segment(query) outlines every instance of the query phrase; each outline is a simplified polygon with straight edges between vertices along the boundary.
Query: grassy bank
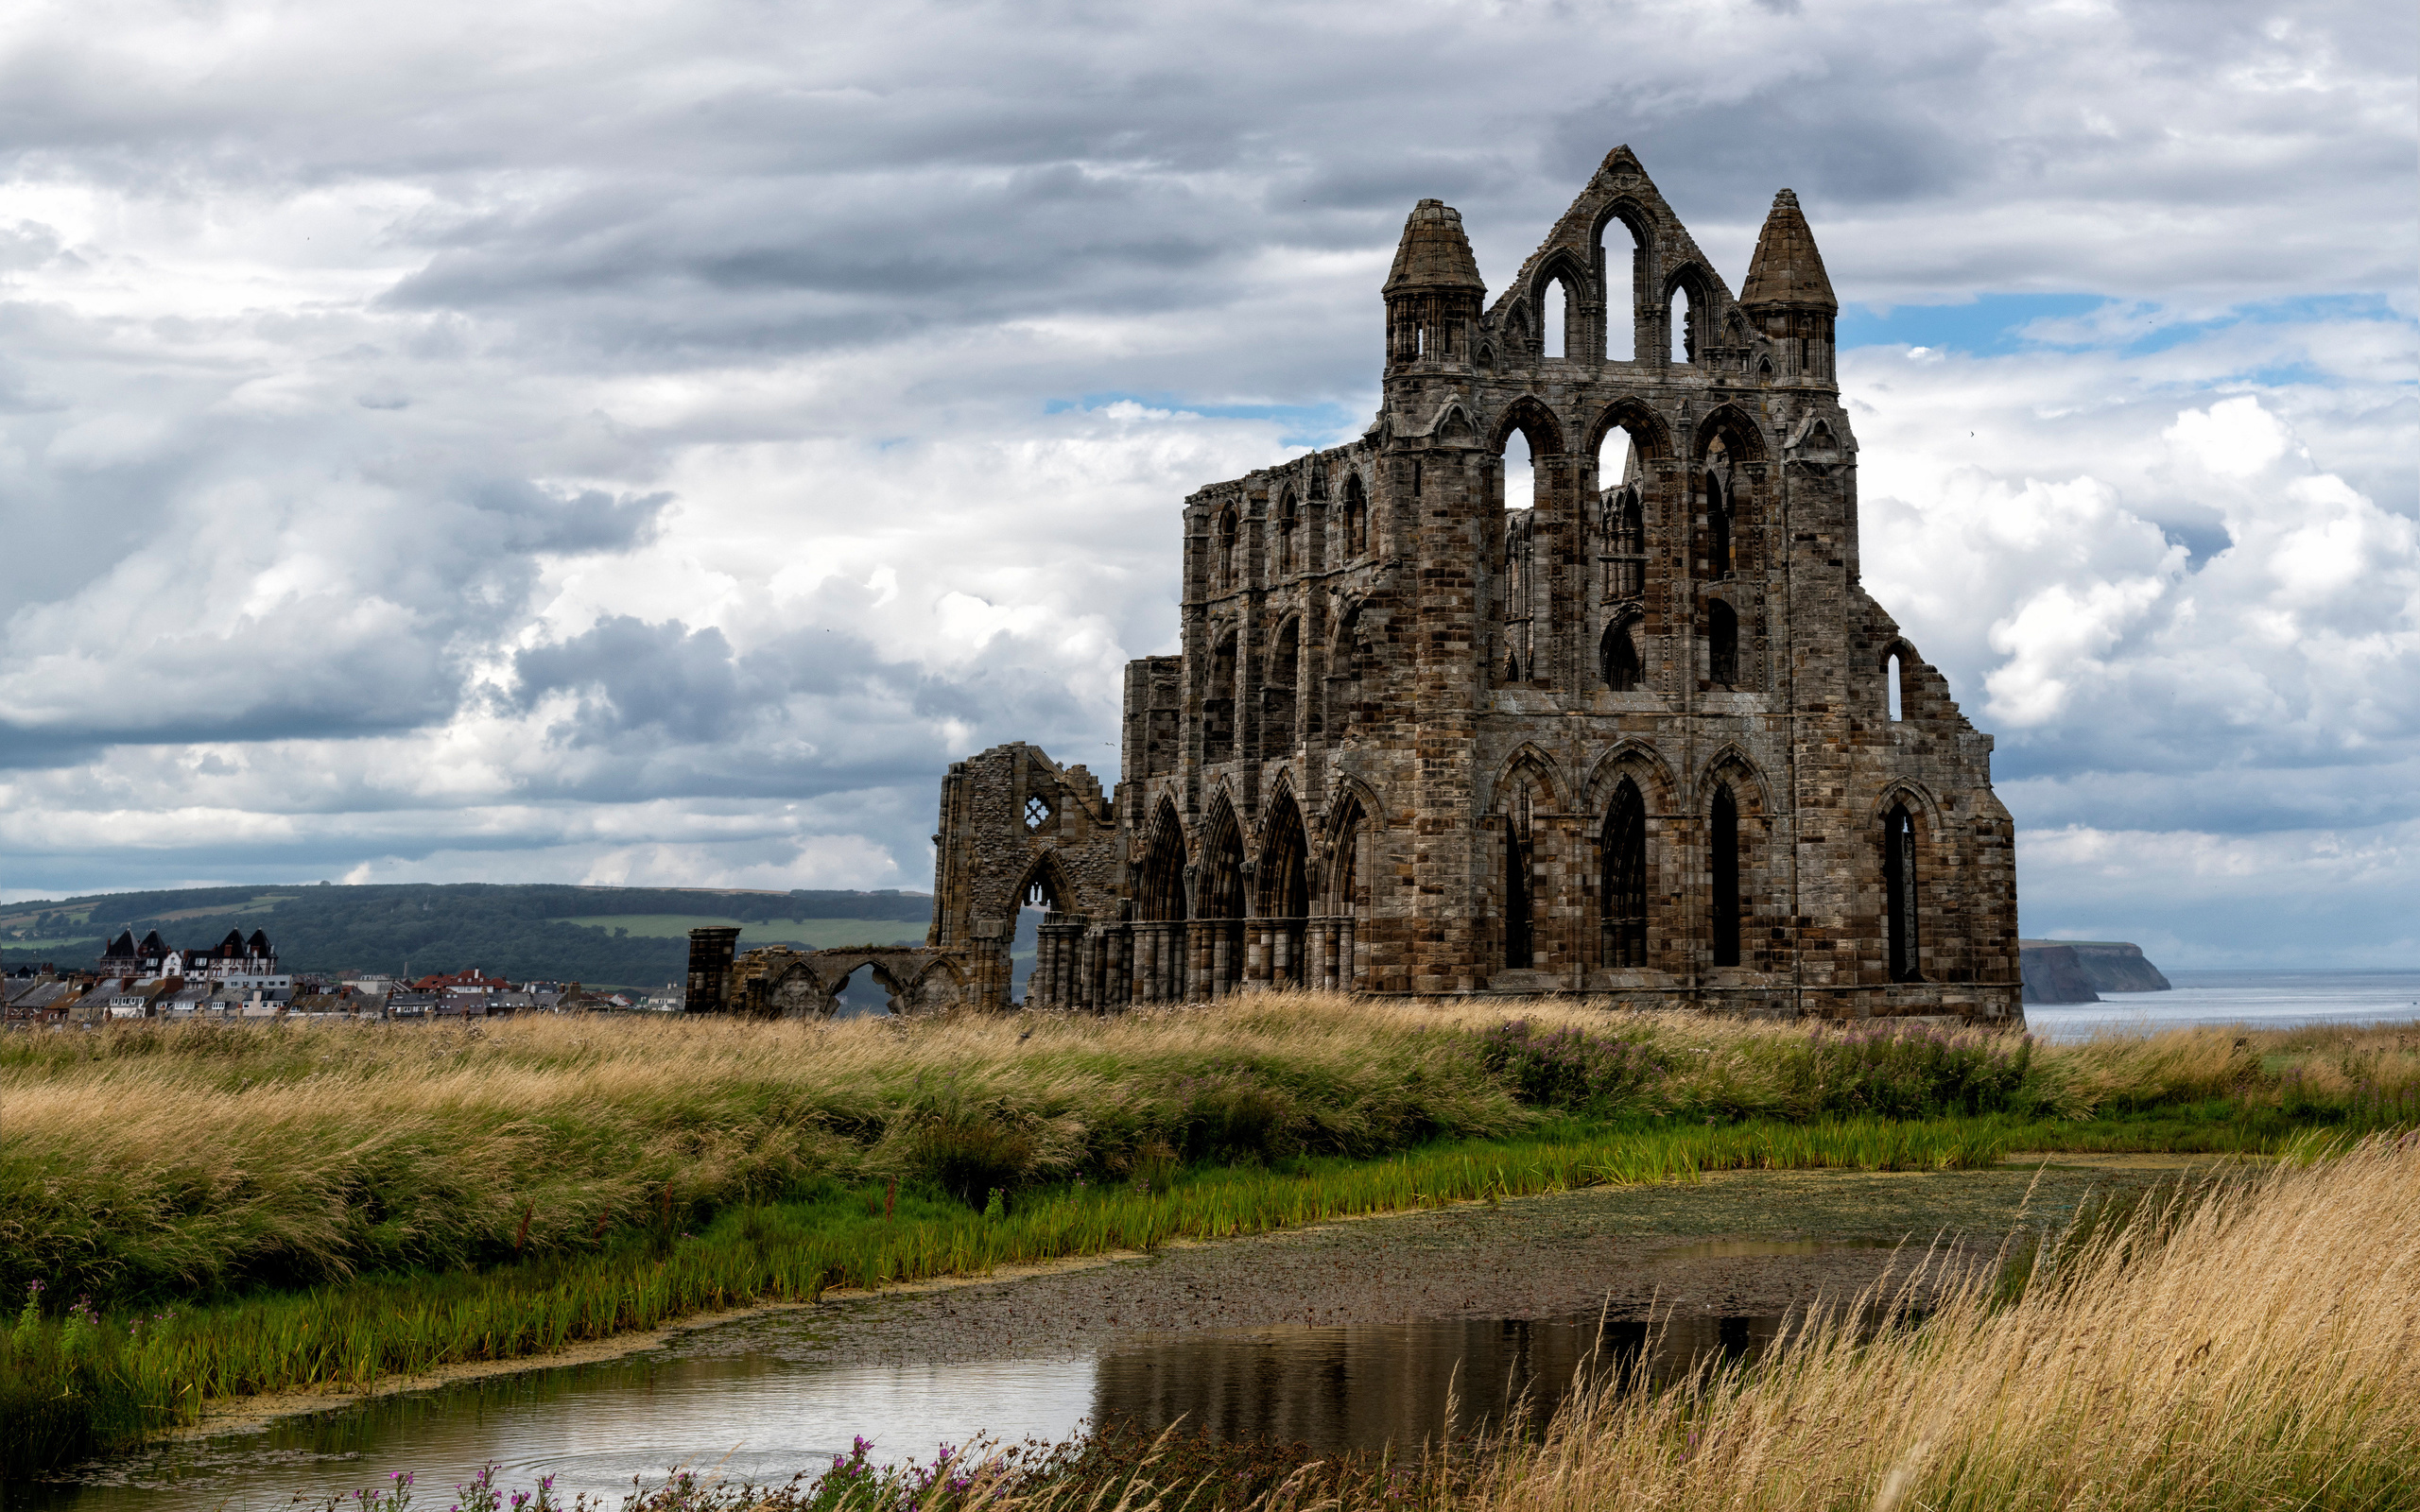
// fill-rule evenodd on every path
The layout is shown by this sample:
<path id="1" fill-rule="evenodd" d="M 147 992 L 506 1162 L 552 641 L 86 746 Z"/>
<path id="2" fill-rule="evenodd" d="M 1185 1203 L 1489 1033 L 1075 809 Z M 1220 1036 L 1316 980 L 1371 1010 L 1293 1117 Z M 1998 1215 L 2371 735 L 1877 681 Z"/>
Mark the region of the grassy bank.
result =
<path id="1" fill-rule="evenodd" d="M 1570 1398 L 1541 1433 L 1421 1457 L 1317 1463 L 1299 1451 L 1106 1435 L 1050 1449 L 887 1471 L 856 1459 L 771 1491 L 678 1482 L 631 1499 L 631 1512 L 834 1512 L 909 1506 L 923 1512 L 1063 1512 L 1116 1506 L 1434 1512 L 2042 1512 L 2088 1506 L 2099 1512 L 2270 1512 L 2278 1507 L 2394 1512 L 2420 1503 L 2420 1391 L 2409 1365 L 2420 1343 L 2420 1268 L 2413 1265 L 2413 1214 L 2420 1211 L 2420 1143 L 2408 1138 L 2182 1190 L 2117 1222 L 2084 1220 L 2013 1294 L 1985 1277 L 1931 1297 L 1927 1315 L 1872 1332 L 1854 1304 L 1789 1337 L 1754 1364 L 1709 1365 L 1668 1388 L 1610 1372 Z M 1890 1311 L 1893 1296 L 1860 1298 Z"/>
<path id="2" fill-rule="evenodd" d="M 2009 1148 L 2269 1149 L 2311 1127 L 2349 1131 L 2411 1123 L 2420 1111 L 2420 1041 L 2387 1031 L 2242 1037 L 2212 1031 L 2063 1048 L 1979 1036 L 1812 1033 L 1580 1007 L 1524 1017 L 1296 996 L 1110 1020 L 1037 1018 L 816 1026 L 542 1021 L 474 1031 L 151 1028 L 0 1040 L 0 1266 L 29 1307 L 0 1353 L 12 1469 L 109 1446 L 194 1416 L 204 1399 L 299 1386 L 347 1385 L 462 1361 L 511 1358 L 735 1303 L 1300 1224 L 1342 1215 L 1753 1165 L 1907 1169 L 1989 1163 Z"/>

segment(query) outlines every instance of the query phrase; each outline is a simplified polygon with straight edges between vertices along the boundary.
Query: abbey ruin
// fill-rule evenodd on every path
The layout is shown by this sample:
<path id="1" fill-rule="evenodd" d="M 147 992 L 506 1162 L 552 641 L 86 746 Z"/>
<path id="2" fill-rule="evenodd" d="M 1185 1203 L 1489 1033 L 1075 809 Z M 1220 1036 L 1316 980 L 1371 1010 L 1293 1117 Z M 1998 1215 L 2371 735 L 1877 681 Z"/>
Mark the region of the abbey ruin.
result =
<path id="1" fill-rule="evenodd" d="M 1296 985 L 1396 994 L 1586 992 L 1754 1016 L 2021 1022 L 2012 819 L 1990 787 L 1991 746 L 1859 582 L 1856 441 L 1836 387 L 1833 290 L 1794 195 L 1778 194 L 1736 297 L 1625 147 L 1616 150 L 1505 289 L 1490 301 L 1455 209 L 1425 199 L 1409 215 L 1386 284 L 1383 408 L 1357 440 L 1201 489 L 1184 502 L 1182 652 L 1129 664 L 1116 785 L 1019 744 L 954 763 L 942 784 L 934 919 L 924 950 L 731 953 L 727 940 L 692 964 L 692 1005 L 824 1013 L 847 972 L 871 964 L 899 1007 L 1011 1004 L 1011 943 L 1022 908 L 1044 909 L 1026 1004 L 1103 1009 Z M 1506 451 L 1518 435 L 1533 463 L 1531 496 L 1507 497 Z"/>

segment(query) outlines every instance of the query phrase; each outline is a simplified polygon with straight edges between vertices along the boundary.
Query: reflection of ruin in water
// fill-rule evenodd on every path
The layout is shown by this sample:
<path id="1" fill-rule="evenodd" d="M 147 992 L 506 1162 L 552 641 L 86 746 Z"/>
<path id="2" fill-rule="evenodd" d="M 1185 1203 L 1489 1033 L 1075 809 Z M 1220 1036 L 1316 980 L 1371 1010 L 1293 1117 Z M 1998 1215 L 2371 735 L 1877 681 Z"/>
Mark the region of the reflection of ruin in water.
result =
<path id="1" fill-rule="evenodd" d="M 1435 1440 L 1450 1416 L 1452 1437 L 1497 1428 L 1524 1406 L 1541 1422 L 1584 1376 L 1635 1368 L 1644 1357 L 1651 1383 L 1667 1383 L 1701 1362 L 1751 1360 L 1804 1320 L 1804 1314 L 1745 1316 L 1692 1315 L 1645 1323 L 1596 1318 L 1427 1320 L 1378 1326 L 1278 1328 L 1141 1340 L 1100 1356 L 1096 1370 L 1095 1422 L 1132 1421 L 1152 1432 L 1181 1421 L 1218 1439 L 1301 1442 L 1321 1452 L 1392 1447 L 1400 1454 Z"/>

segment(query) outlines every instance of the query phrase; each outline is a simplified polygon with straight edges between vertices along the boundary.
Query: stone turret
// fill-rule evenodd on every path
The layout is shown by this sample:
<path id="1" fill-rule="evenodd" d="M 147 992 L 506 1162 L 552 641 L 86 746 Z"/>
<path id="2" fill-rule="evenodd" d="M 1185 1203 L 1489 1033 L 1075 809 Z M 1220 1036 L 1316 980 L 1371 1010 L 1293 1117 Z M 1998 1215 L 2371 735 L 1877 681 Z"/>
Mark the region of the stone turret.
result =
<path id="1" fill-rule="evenodd" d="M 1833 386 L 1835 326 L 1838 303 L 1811 231 L 1791 190 L 1786 188 L 1777 193 L 1750 265 L 1737 307 L 1775 349 L 1765 359 L 1773 362 L 1772 381 Z"/>
<path id="2" fill-rule="evenodd" d="M 1458 212 L 1438 199 L 1422 199 L 1408 218 L 1383 294 L 1388 315 L 1390 371 L 1409 364 L 1469 366 L 1485 290 Z"/>

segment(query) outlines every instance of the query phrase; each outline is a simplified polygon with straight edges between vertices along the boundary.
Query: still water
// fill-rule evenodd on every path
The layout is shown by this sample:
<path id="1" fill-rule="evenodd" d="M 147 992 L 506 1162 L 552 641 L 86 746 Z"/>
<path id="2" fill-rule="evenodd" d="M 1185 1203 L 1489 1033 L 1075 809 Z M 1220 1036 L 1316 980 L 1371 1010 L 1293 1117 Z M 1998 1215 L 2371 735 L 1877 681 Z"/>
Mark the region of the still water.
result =
<path id="1" fill-rule="evenodd" d="M 2367 1024 L 2420 1021 L 2420 971 L 2167 971 L 2172 991 L 2103 995 L 2100 1003 L 2065 1005 L 2027 1005 L 2025 1011 L 2030 1029 L 2054 1040 L 2079 1040 L 2099 1032 L 2145 1033 L 2194 1025 L 2240 1023 L 2267 1029 L 2301 1028 L 2323 1023 Z"/>
<path id="2" fill-rule="evenodd" d="M 929 1459 L 941 1444 L 1063 1438 L 1085 1420 L 1133 1419 L 1153 1430 L 1182 1418 L 1220 1437 L 1303 1441 L 1321 1451 L 1406 1446 L 1484 1428 L 1524 1399 L 1550 1408 L 1587 1364 L 1640 1358 L 1664 1378 L 1706 1356 L 1746 1357 L 1780 1335 L 1786 1318 L 1685 1316 L 1665 1327 L 1578 1316 L 1537 1320 L 1438 1320 L 1354 1327 L 1279 1326 L 1169 1335 L 1128 1334 L 1095 1354 L 929 1364 L 856 1365 L 801 1356 L 795 1347 L 727 1352 L 712 1347 L 709 1331 L 625 1360 L 504 1376 L 205 1440 L 169 1445 L 85 1472 L 82 1486 L 10 1487 L 9 1506 L 96 1512 L 173 1512 L 283 1508 L 382 1483 L 391 1470 L 414 1470 L 424 1502 L 446 1505 L 445 1492 L 490 1460 L 504 1466 L 501 1483 L 523 1489 L 552 1474 L 558 1492 L 618 1498 L 680 1466 L 774 1483 L 845 1452 L 859 1433 L 874 1440 L 878 1460 Z"/>

